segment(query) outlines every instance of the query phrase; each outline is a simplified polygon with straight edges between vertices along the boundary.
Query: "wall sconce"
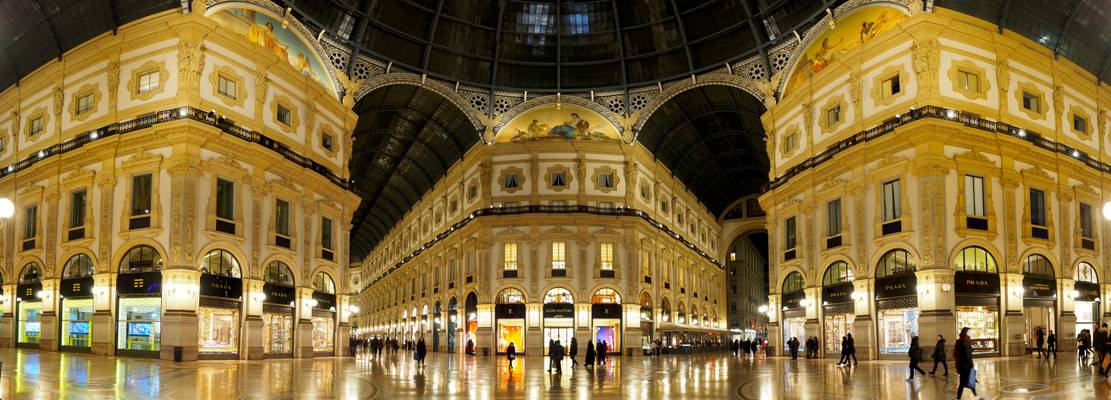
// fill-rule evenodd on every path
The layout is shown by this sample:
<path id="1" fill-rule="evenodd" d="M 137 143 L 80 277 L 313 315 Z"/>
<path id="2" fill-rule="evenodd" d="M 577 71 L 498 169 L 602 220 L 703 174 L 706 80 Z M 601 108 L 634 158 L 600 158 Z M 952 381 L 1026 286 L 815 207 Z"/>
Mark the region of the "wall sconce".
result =
<path id="1" fill-rule="evenodd" d="M 1094 302 L 1099 302 L 1102 300 L 1098 297 L 1097 296 L 1094 300 Z"/>
<path id="2" fill-rule="evenodd" d="M 1025 291 L 1023 288 L 1016 287 L 1011 289 L 1011 292 L 1012 296 L 1018 297 L 1023 295 Z"/>
<path id="3" fill-rule="evenodd" d="M 769 311 L 769 307 L 766 305 L 762 305 L 758 307 L 758 312 L 762 313 L 766 313 Z"/>
<path id="4" fill-rule="evenodd" d="M 930 293 L 930 285 L 926 284 L 918 284 L 916 288 L 916 291 L 921 295 L 926 295 Z"/>
<path id="5" fill-rule="evenodd" d="M 946 283 L 942 284 L 942 291 L 945 293 L 949 293 L 952 288 L 952 287 L 949 283 Z"/>
<path id="6" fill-rule="evenodd" d="M 867 296 L 866 292 L 860 291 L 853 291 L 850 297 L 856 301 L 860 302 L 865 300 Z"/>
<path id="7" fill-rule="evenodd" d="M 1076 290 L 1072 290 L 1069 294 L 1070 299 L 1075 299 L 1079 297 L 1080 293 Z"/>
<path id="8" fill-rule="evenodd" d="M 359 313 L 360 309 L 357 305 L 350 305 L 349 308 L 350 313 L 355 314 Z"/>
<path id="9" fill-rule="evenodd" d="M 804 298 L 800 300 L 799 304 L 804 307 L 809 307 L 811 304 L 811 300 L 807 298 Z"/>
<path id="10" fill-rule="evenodd" d="M 252 300 L 257 303 L 260 303 L 265 301 L 267 296 L 263 293 L 254 293 L 252 296 Z"/>

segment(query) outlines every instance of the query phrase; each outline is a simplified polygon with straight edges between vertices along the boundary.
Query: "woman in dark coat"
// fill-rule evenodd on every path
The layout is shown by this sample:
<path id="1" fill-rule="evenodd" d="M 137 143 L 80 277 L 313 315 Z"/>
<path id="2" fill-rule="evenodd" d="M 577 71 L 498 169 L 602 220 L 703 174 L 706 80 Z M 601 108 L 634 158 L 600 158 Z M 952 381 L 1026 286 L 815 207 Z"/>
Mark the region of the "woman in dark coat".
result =
<path id="1" fill-rule="evenodd" d="M 588 345 L 587 348 L 584 362 L 584 366 L 592 369 L 595 359 L 596 354 L 594 346 L 593 341 L 588 341 Z"/>
<path id="2" fill-rule="evenodd" d="M 508 361 L 509 369 L 512 369 L 512 364 L 516 357 L 516 349 L 514 343 L 510 342 L 506 350 L 506 356 Z"/>
<path id="3" fill-rule="evenodd" d="M 426 344 L 422 335 L 418 340 L 415 345 L 415 352 L 417 356 L 418 364 L 422 367 L 424 366 L 424 362 L 426 355 L 427 351 Z"/>
<path id="4" fill-rule="evenodd" d="M 948 376 L 948 367 L 946 359 L 946 354 L 944 350 L 946 342 L 942 335 L 938 335 L 938 339 L 936 343 L 934 351 L 932 356 L 934 360 L 934 365 L 932 370 L 930 373 L 931 375 L 935 374 L 937 367 L 939 363 L 944 367 L 944 376 Z"/>
<path id="5" fill-rule="evenodd" d="M 976 384 L 970 381 L 972 372 L 974 367 L 971 343 L 971 337 L 968 335 L 969 327 L 963 327 L 954 348 L 954 355 L 957 371 L 960 377 L 959 385 L 957 391 L 957 399 L 961 398 L 963 391 L 966 387 L 970 389 L 974 396 L 978 396 L 974 387 L 969 387 Z"/>
<path id="6" fill-rule="evenodd" d="M 909 368 L 910 370 L 910 377 L 906 380 L 909 382 L 913 380 L 916 369 L 920 374 L 925 375 L 925 372 L 918 365 L 922 359 L 922 351 L 920 345 L 918 336 L 913 336 L 908 353 L 910 360 Z"/>
<path id="7" fill-rule="evenodd" d="M 577 355 L 578 351 L 578 346 L 576 338 L 572 337 L 570 343 L 569 347 L 569 352 L 568 354 L 572 362 L 572 367 L 579 365 L 575 359 Z"/>

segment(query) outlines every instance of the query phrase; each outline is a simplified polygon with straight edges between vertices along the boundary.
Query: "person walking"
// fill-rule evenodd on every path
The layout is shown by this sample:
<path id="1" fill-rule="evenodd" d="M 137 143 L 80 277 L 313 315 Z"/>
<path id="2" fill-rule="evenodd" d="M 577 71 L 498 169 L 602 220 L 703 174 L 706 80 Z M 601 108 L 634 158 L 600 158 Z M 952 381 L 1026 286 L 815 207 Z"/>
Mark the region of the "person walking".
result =
<path id="1" fill-rule="evenodd" d="M 475 355 L 475 348 L 474 343 L 472 339 L 468 339 L 466 343 L 465 349 L 465 353 L 468 355 Z"/>
<path id="2" fill-rule="evenodd" d="M 418 339 L 418 340 L 414 346 L 415 350 L 415 353 L 417 357 L 418 365 L 422 367 L 424 366 L 424 361 L 426 356 L 427 350 L 425 341 L 423 335 Z"/>
<path id="3" fill-rule="evenodd" d="M 547 370 L 547 372 L 551 372 L 554 362 L 554 349 L 556 341 L 554 339 L 550 339 L 548 344 L 549 360 L 549 364 Z"/>
<path id="4" fill-rule="evenodd" d="M 602 366 L 606 364 L 608 354 L 607 353 L 609 349 L 607 341 L 601 341 L 598 345 L 596 351 L 597 351 L 596 358 L 598 366 Z"/>
<path id="5" fill-rule="evenodd" d="M 1108 325 L 1104 322 L 1101 327 L 1094 334 L 1092 342 L 1092 346 L 1099 358 L 1091 364 L 1097 366 L 1102 366 L 1103 361 L 1106 356 L 1107 350 L 1106 343 L 1108 340 Z"/>
<path id="6" fill-rule="evenodd" d="M 512 370 L 513 362 L 516 358 L 517 354 L 516 348 L 513 342 L 510 342 L 506 349 L 506 357 L 508 361 L 509 369 Z"/>
<path id="7" fill-rule="evenodd" d="M 585 356 L 584 366 L 592 370 L 594 364 L 596 355 L 593 341 L 588 341 L 588 344 Z"/>
<path id="8" fill-rule="evenodd" d="M 957 391 L 957 399 L 961 398 L 965 388 L 969 388 L 972 392 L 974 396 L 978 396 L 975 388 L 976 386 L 971 339 L 968 333 L 970 328 L 962 327 L 959 337 L 954 347 L 954 355 L 957 371 L 960 377 L 959 384 Z"/>
<path id="9" fill-rule="evenodd" d="M 576 338 L 572 337 L 570 342 L 568 355 L 572 362 L 572 368 L 578 365 L 576 358 L 578 351 L 578 346 Z"/>
<path id="10" fill-rule="evenodd" d="M 1111 356 L 1109 356 L 1107 360 L 1098 365 L 1099 371 L 1104 377 L 1108 376 L 1111 371 Z M 1103 344 L 1104 354 L 1111 352 L 1111 332 L 1104 334 L 1105 338 Z M 1105 322 L 1100 330 L 1108 331 L 1108 327 Z"/>
<path id="11" fill-rule="evenodd" d="M 1048 351 L 1048 355 L 1056 359 L 1057 345 L 1057 339 L 1055 334 L 1054 334 L 1053 330 L 1049 330 L 1049 333 L 1047 339 Z"/>
<path id="12" fill-rule="evenodd" d="M 858 365 L 858 361 L 856 356 L 855 341 L 851 333 L 846 334 L 849 351 L 848 356 L 852 358 L 854 366 Z M 845 360 L 846 365 L 848 365 L 849 358 L 847 356 Z"/>
<path id="13" fill-rule="evenodd" d="M 935 345 L 932 357 L 934 360 L 933 370 L 929 374 L 934 375 L 936 371 L 938 364 L 941 364 L 944 368 L 944 376 L 948 376 L 948 364 L 947 366 L 945 347 L 946 341 L 942 335 L 938 335 L 938 339 Z"/>
<path id="14" fill-rule="evenodd" d="M 918 365 L 922 359 L 922 351 L 919 342 L 919 336 L 913 336 L 911 342 L 908 354 L 910 360 L 909 364 L 910 376 L 907 380 L 908 383 L 914 379 L 914 372 L 917 370 L 921 375 L 925 375 L 925 372 Z"/>
<path id="15" fill-rule="evenodd" d="M 564 349 L 560 342 L 561 341 L 556 340 L 551 350 L 551 354 L 550 358 L 555 366 L 556 373 L 561 375 L 562 371 L 561 367 L 564 354 Z"/>
<path id="16" fill-rule="evenodd" d="M 1079 332 L 1076 339 L 1077 345 L 1078 359 L 1082 359 L 1087 356 L 1087 349 L 1085 343 L 1085 334 L 1087 330 L 1085 329 Z"/>
<path id="17" fill-rule="evenodd" d="M 841 356 L 837 365 L 839 367 L 843 365 L 848 365 L 849 351 L 847 336 L 843 336 L 841 340 Z"/>
<path id="18" fill-rule="evenodd" d="M 1043 349 L 1045 341 L 1045 333 L 1040 326 L 1035 330 L 1035 339 L 1037 359 L 1041 359 L 1043 357 L 1048 358 Z"/>
<path id="19" fill-rule="evenodd" d="M 797 337 L 793 337 L 788 341 L 788 345 L 792 360 L 797 360 L 797 354 L 799 346 L 799 341 L 798 343 Z"/>
<path id="20" fill-rule="evenodd" d="M 738 352 L 740 346 L 740 342 L 739 340 L 735 340 L 731 342 L 732 353 L 735 358 L 739 355 Z"/>

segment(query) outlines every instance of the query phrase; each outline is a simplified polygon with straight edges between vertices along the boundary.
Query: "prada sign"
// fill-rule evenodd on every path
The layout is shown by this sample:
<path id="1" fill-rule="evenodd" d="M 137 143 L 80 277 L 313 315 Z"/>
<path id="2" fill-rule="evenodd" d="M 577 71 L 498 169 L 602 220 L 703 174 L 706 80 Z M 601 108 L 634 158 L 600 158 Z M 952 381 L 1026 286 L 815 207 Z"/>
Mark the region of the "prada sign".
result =
<path id="1" fill-rule="evenodd" d="M 852 302 L 852 294 L 854 290 L 854 285 L 851 283 L 844 283 L 822 287 L 822 297 L 823 303 L 835 304 Z"/>
<path id="2" fill-rule="evenodd" d="M 42 289 L 42 283 L 31 283 L 29 284 L 21 284 L 17 286 L 17 296 L 21 299 L 27 301 L 37 301 L 41 300 L 37 295 Z"/>
<path id="3" fill-rule="evenodd" d="M 495 304 L 495 315 L 497 318 L 516 319 L 521 319 L 525 318 L 526 308 L 524 304 Z"/>
<path id="4" fill-rule="evenodd" d="M 960 271 L 957 271 L 954 278 L 955 282 L 954 286 L 957 294 L 989 295 L 994 296 L 999 296 L 1000 292 L 1000 282 L 998 274 Z"/>
<path id="5" fill-rule="evenodd" d="M 93 287 L 93 277 L 86 277 L 84 278 L 79 278 L 65 279 L 61 280 L 59 289 L 60 293 L 63 297 L 88 297 L 93 295 L 92 289 Z"/>
<path id="6" fill-rule="evenodd" d="M 1100 296 L 1100 288 L 1099 284 L 1087 282 L 1075 282 L 1075 290 L 1080 294 L 1075 300 L 1082 301 L 1093 301 Z"/>
<path id="7" fill-rule="evenodd" d="M 800 302 L 805 296 L 804 291 L 796 291 L 798 292 L 784 293 L 782 299 L 783 305 L 789 309 L 794 309 L 801 308 Z"/>
<path id="8" fill-rule="evenodd" d="M 287 305 L 291 302 L 295 301 L 296 296 L 295 293 L 295 288 L 289 286 L 270 284 L 264 284 L 263 291 L 266 297 L 265 302 L 275 304 Z"/>
<path id="9" fill-rule="evenodd" d="M 552 303 L 543 305 L 543 318 L 574 318 L 574 304 L 566 303 Z"/>
<path id="10" fill-rule="evenodd" d="M 119 274 L 117 278 L 117 294 L 130 294 L 135 295 L 140 294 L 157 295 L 161 295 L 161 272 L 146 272 L 140 273 Z"/>
<path id="11" fill-rule="evenodd" d="M 917 284 L 916 275 L 911 273 L 893 276 L 889 276 L 881 278 L 877 278 L 875 283 L 876 299 L 898 297 L 913 296 L 917 296 L 916 288 Z"/>
<path id="12" fill-rule="evenodd" d="M 220 275 L 206 274 L 202 274 L 200 280 L 200 295 L 233 299 L 239 299 L 242 295 L 242 282 L 240 278 Z"/>
<path id="13" fill-rule="evenodd" d="M 592 317 L 597 318 L 616 319 L 621 318 L 621 310 L 622 306 L 619 304 L 592 304 Z"/>
<path id="14" fill-rule="evenodd" d="M 1024 296 L 1029 297 L 1039 297 L 1052 298 L 1056 293 L 1056 281 L 1051 278 L 1044 278 L 1027 276 L 1023 278 L 1023 286 L 1025 290 Z"/>
<path id="15" fill-rule="evenodd" d="M 330 310 L 336 306 L 336 295 L 317 291 L 314 291 L 312 297 L 313 299 L 317 301 L 316 309 Z"/>

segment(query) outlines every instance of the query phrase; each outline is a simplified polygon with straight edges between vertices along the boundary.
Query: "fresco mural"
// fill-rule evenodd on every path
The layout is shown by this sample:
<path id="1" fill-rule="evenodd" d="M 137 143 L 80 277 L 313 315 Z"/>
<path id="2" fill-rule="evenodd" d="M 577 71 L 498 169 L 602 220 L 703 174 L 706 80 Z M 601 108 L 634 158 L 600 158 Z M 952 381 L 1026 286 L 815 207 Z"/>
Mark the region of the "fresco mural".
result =
<path id="1" fill-rule="evenodd" d="M 551 104 L 545 104 L 530 109 L 518 115 L 509 121 L 495 136 L 495 142 L 509 142 L 554 139 L 577 140 L 596 140 L 619 141 L 621 137 L 616 128 L 600 115 L 584 107 L 566 104 L 561 105 Z"/>
<path id="2" fill-rule="evenodd" d="M 259 10 L 240 8 L 230 8 L 212 14 L 211 17 L 221 22 L 223 26 L 243 36 L 250 42 L 267 50 L 280 59 L 285 61 L 291 66 L 302 74 L 311 78 L 325 87 L 335 91 L 329 75 L 325 70 L 319 56 L 295 33 L 283 26 L 282 22 Z"/>
<path id="3" fill-rule="evenodd" d="M 855 9 L 837 19 L 835 28 L 826 30 L 814 38 L 804 52 L 800 54 L 793 71 L 789 76 L 784 92 L 817 74 L 848 50 L 859 46 L 869 41 L 881 33 L 891 29 L 909 16 L 903 10 L 892 7 L 878 5 L 876 6 L 863 6 Z"/>

